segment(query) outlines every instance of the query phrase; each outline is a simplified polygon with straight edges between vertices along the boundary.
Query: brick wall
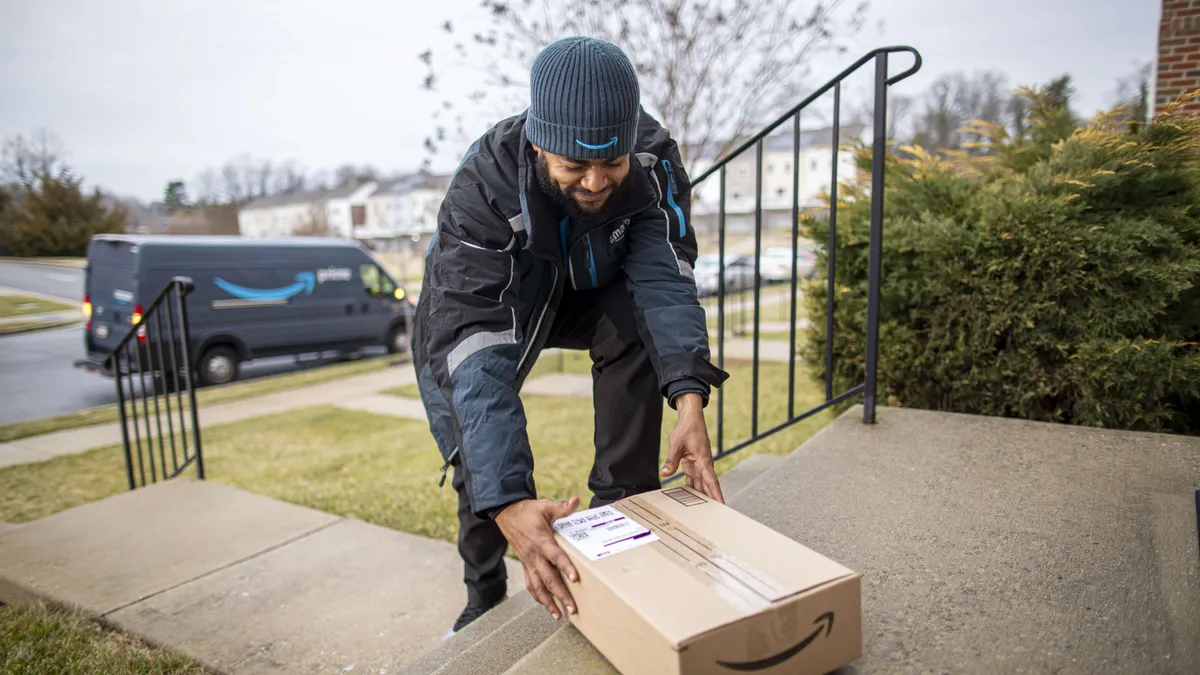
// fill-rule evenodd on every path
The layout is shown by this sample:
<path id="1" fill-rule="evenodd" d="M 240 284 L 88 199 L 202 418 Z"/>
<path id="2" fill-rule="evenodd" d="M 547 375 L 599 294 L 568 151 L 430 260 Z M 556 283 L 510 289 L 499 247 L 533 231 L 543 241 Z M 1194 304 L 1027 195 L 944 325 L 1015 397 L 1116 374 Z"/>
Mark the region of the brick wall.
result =
<path id="1" fill-rule="evenodd" d="M 1200 89 L 1200 0 L 1163 0 L 1158 45 L 1156 92 L 1156 110 L 1185 92 Z M 1185 108 L 1190 111 L 1200 112 L 1200 99 L 1195 99 Z"/>

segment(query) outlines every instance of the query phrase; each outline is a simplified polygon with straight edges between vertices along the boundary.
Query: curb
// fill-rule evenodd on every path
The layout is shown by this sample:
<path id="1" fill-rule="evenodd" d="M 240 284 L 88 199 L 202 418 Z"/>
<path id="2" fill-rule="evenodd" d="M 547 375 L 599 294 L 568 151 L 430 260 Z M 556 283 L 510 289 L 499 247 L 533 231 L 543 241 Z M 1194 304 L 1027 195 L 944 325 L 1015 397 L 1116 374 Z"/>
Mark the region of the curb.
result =
<path id="1" fill-rule="evenodd" d="M 84 270 L 84 265 L 51 259 L 35 258 L 5 257 L 0 257 L 0 262 L 34 265 L 59 268 L 73 269 Z M 78 260 L 86 260 L 84 257 Z"/>
<path id="2" fill-rule="evenodd" d="M 67 320 L 62 320 L 42 322 L 33 322 L 29 323 L 17 322 L 13 328 L 0 323 L 0 338 L 51 329 L 67 327 L 76 324 L 81 323 L 81 319 L 71 319 Z"/>

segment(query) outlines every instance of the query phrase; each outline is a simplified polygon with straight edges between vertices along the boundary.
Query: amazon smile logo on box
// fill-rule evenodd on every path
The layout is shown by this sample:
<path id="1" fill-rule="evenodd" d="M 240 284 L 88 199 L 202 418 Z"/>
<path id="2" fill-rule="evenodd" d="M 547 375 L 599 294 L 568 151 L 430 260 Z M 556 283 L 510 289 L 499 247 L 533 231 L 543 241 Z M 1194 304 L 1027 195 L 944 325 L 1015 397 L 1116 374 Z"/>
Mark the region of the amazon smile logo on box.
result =
<path id="1" fill-rule="evenodd" d="M 818 628 L 795 645 L 779 653 L 769 657 L 749 662 L 732 662 L 717 660 L 718 664 L 730 670 L 742 672 L 751 672 L 765 670 L 784 663 L 802 652 L 824 632 L 827 638 L 832 634 L 834 622 L 834 612 L 828 612 L 818 617 L 814 624 Z"/>

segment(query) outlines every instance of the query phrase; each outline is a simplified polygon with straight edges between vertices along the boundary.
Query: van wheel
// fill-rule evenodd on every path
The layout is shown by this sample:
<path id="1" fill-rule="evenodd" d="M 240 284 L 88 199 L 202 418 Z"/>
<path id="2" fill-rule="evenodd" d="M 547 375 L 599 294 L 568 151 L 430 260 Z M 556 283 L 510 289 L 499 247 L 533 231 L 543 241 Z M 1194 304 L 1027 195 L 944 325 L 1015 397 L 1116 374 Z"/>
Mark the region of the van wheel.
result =
<path id="1" fill-rule="evenodd" d="M 406 353 L 409 349 L 408 337 L 403 325 L 395 325 L 389 332 L 387 340 L 387 348 L 389 353 L 393 354 Z"/>
<path id="2" fill-rule="evenodd" d="M 206 351 L 198 364 L 197 375 L 201 384 L 207 386 L 224 384 L 236 379 L 238 372 L 239 360 L 233 349 L 225 346 L 215 346 Z"/>

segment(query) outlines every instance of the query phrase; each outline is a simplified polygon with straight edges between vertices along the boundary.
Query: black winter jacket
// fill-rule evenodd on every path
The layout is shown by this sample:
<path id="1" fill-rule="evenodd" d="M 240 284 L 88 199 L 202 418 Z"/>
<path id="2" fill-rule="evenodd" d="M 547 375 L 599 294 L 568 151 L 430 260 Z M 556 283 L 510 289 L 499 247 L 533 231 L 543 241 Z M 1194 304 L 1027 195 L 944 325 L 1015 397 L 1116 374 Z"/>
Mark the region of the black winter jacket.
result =
<path id="1" fill-rule="evenodd" d="M 584 232 L 572 232 L 564 247 L 562 239 L 567 227 L 539 186 L 535 171 L 536 157 L 524 134 L 525 113 L 502 121 L 472 145 L 455 174 L 439 211 L 437 230 L 428 251 L 412 343 L 421 394 L 435 439 L 447 466 L 458 452 L 466 468 L 467 488 L 473 510 L 484 518 L 513 501 L 536 497 L 525 415 L 518 393 L 547 338 L 565 283 L 582 290 L 600 287 L 624 275 L 636 309 L 636 319 L 664 395 L 672 403 L 677 392 L 701 390 L 707 399 L 710 386 L 719 386 L 728 375 L 711 365 L 705 314 L 699 304 L 692 269 L 697 254 L 696 235 L 689 222 L 690 184 L 675 142 L 657 121 L 643 111 L 628 179 L 634 181 L 611 221 Z"/>

